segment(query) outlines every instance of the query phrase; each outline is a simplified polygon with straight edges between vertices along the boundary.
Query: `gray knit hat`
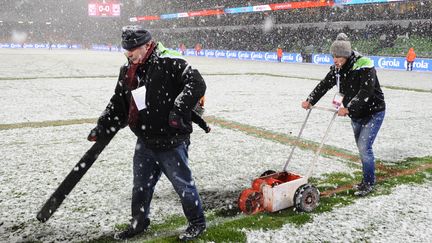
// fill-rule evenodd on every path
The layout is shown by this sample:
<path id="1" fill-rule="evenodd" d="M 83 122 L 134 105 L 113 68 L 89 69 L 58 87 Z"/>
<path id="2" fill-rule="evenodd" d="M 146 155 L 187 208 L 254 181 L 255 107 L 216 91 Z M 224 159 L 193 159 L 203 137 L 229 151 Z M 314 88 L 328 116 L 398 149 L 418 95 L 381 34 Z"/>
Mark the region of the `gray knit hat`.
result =
<path id="1" fill-rule="evenodd" d="M 330 52 L 333 56 L 340 57 L 347 57 L 351 56 L 352 51 L 350 42 L 347 35 L 344 33 L 339 33 L 337 36 L 336 40 L 333 42 L 330 48 Z"/>
<path id="2" fill-rule="evenodd" d="M 138 47 L 147 43 L 152 39 L 151 33 L 144 29 L 144 27 L 139 25 L 132 25 L 128 26 L 124 26 L 122 29 L 122 42 L 121 42 L 123 49 L 128 50 Z"/>

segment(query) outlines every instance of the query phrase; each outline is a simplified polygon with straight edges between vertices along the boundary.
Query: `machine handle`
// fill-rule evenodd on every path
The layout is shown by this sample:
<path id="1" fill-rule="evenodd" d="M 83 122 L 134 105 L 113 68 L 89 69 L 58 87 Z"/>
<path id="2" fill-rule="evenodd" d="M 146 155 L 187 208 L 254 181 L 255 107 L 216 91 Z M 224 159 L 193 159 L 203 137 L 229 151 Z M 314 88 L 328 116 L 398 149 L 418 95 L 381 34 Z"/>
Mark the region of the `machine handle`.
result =
<path id="1" fill-rule="evenodd" d="M 338 112 L 338 110 L 334 108 L 333 108 L 318 106 L 314 105 L 316 106 L 312 106 L 311 109 L 315 109 L 327 111 L 334 112 Z"/>
<path id="2" fill-rule="evenodd" d="M 312 173 L 312 168 L 315 164 L 318 159 L 319 154 L 327 137 L 331 127 L 336 117 L 338 110 L 334 108 L 331 108 L 319 106 L 312 106 L 309 110 L 303 123 L 299 133 L 296 139 L 296 143 L 294 143 L 293 143 L 291 151 L 289 156 L 283 168 L 283 171 L 287 171 L 287 168 L 289 163 L 292 158 L 294 151 L 296 147 L 296 144 L 300 139 L 309 117 L 312 110 L 313 109 L 315 109 L 327 111 L 331 111 L 333 114 L 333 116 L 322 140 L 318 149 L 315 154 L 315 157 L 312 163 L 311 170 L 310 168 L 307 177 L 309 177 Z"/>

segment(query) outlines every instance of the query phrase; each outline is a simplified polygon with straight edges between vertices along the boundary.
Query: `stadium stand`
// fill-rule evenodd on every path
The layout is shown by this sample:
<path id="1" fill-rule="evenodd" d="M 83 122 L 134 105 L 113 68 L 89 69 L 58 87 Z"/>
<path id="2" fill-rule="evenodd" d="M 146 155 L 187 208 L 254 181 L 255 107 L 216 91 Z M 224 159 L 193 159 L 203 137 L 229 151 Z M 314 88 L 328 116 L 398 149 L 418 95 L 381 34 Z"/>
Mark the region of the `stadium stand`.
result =
<path id="1" fill-rule="evenodd" d="M 366 4 L 301 9 L 231 14 L 138 22 L 152 31 L 155 38 L 164 43 L 167 47 L 176 48 L 183 42 L 187 48 L 192 48 L 199 42 L 206 49 L 243 50 L 254 51 L 275 51 L 276 47 L 281 46 L 285 52 L 300 52 L 311 51 L 315 53 L 327 53 L 330 44 L 338 32 L 344 31 L 351 37 L 354 48 L 368 55 L 391 55 L 404 56 L 409 46 L 415 46 L 418 57 L 432 57 L 432 10 L 432 0 Z M 290 0 L 275 1 L 217 0 L 206 0 L 192 1 L 188 0 L 158 1 L 128 0 L 122 1 L 122 16 L 118 18 L 96 18 L 87 16 L 86 1 L 79 0 L 82 4 L 80 8 L 71 13 L 52 6 L 48 9 L 41 9 L 39 12 L 52 11 L 58 15 L 49 19 L 43 19 L 43 14 L 30 24 L 22 23 L 6 19 L 0 22 L 1 31 L 0 40 L 9 40 L 13 33 L 19 31 L 27 33 L 27 41 L 44 42 L 79 43 L 88 48 L 93 43 L 119 45 L 120 26 L 134 23 L 129 21 L 129 17 L 194 11 L 206 9 L 220 9 L 245 6 L 252 6 L 273 3 L 282 3 Z M 30 15 L 24 7 L 15 7 L 16 12 L 10 14 Z M 64 9 L 73 8 L 67 4 Z"/>

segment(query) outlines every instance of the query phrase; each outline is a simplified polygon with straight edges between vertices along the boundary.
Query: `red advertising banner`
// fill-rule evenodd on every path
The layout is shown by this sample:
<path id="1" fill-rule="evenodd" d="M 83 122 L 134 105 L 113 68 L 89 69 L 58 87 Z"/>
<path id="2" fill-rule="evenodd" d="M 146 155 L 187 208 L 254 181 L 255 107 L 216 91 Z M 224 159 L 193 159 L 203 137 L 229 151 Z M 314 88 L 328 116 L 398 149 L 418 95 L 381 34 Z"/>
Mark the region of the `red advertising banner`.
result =
<path id="1" fill-rule="evenodd" d="M 131 22 L 151 20 L 184 18 L 187 17 L 204 16 L 217 15 L 238 13 L 249 12 L 253 12 L 272 11 L 293 9 L 304 8 L 329 7 L 335 6 L 334 0 L 319 0 L 317 1 L 310 1 L 292 2 L 278 3 L 252 6 L 235 8 L 221 9 L 203 10 L 188 12 L 176 13 L 168 14 L 164 14 L 160 16 L 143 16 L 129 18 Z"/>
<path id="2" fill-rule="evenodd" d="M 116 17 L 120 16 L 121 9 L 120 8 L 120 4 L 116 2 L 105 2 L 105 1 L 101 3 L 99 2 L 92 2 L 88 4 L 88 15 L 91 16 L 103 16 L 101 17 L 108 16 L 112 16 Z"/>
<path id="3" fill-rule="evenodd" d="M 137 17 L 136 20 L 139 21 L 145 21 L 156 20 L 160 20 L 160 17 L 158 16 L 139 16 L 141 17 Z"/>
<path id="4" fill-rule="evenodd" d="M 273 11 L 280 10 L 292 9 L 299 8 L 310 8 L 319 7 L 332 6 L 334 5 L 334 1 L 327 1 L 321 0 L 323 1 L 310 1 L 296 2 L 292 2 L 280 3 L 270 4 L 270 6 Z"/>
<path id="5" fill-rule="evenodd" d="M 219 15 L 224 14 L 224 10 L 220 9 L 216 9 L 214 10 L 204 10 L 198 11 L 188 12 L 188 14 L 190 17 L 197 16 L 204 16 L 215 15 Z"/>

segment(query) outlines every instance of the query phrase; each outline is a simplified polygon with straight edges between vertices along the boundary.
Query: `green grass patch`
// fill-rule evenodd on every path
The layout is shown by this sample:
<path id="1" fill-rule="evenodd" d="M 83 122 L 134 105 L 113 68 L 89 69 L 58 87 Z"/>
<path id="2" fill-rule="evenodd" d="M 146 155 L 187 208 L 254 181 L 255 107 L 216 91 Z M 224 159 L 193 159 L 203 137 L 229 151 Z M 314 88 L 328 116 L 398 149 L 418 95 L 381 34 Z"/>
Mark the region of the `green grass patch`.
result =
<path id="1" fill-rule="evenodd" d="M 199 239 L 205 242 L 211 241 L 216 242 L 246 242 L 246 235 L 241 231 L 246 230 L 256 230 L 260 229 L 267 230 L 272 230 L 280 228 L 285 224 L 290 223 L 296 225 L 302 225 L 307 222 L 310 222 L 312 218 L 311 214 L 301 213 L 297 213 L 292 208 L 273 213 L 263 213 L 245 216 L 234 220 L 219 224 L 214 227 L 210 227 L 204 235 Z"/>
<path id="2" fill-rule="evenodd" d="M 399 185 L 414 184 L 420 184 L 424 183 L 428 180 L 432 180 L 432 168 L 419 172 L 415 173 L 416 174 L 405 175 L 394 177 L 389 178 L 379 183 L 379 190 L 376 190 L 376 194 L 380 195 L 383 194 L 387 194 L 391 193 L 392 189 L 397 186 Z"/>
<path id="3" fill-rule="evenodd" d="M 347 190 L 347 191 L 336 194 L 329 197 L 322 197 L 320 200 L 320 205 L 316 208 L 315 212 L 316 214 L 325 212 L 329 212 L 336 208 L 341 207 L 343 207 L 351 204 L 355 201 L 356 197 L 353 195 L 353 191 L 351 190 Z"/>
<path id="4" fill-rule="evenodd" d="M 352 174 L 340 172 L 331 173 L 323 175 L 323 179 L 320 179 L 312 178 L 309 180 L 311 184 L 316 185 L 318 189 L 322 192 L 322 191 L 331 190 L 342 186 L 349 185 L 357 183 L 361 180 L 362 176 L 361 171 L 357 171 Z"/>
<path id="5" fill-rule="evenodd" d="M 117 241 L 111 236 L 103 236 L 96 239 L 93 239 L 89 241 L 81 241 L 82 243 L 86 242 L 97 243 L 104 243 L 119 242 Z"/>
<path id="6" fill-rule="evenodd" d="M 155 233 L 170 230 L 176 229 L 180 227 L 184 226 L 188 223 L 187 222 L 184 216 L 180 216 L 176 215 L 178 216 L 172 216 L 167 219 L 164 223 L 151 225 L 150 232 L 150 233 L 155 232 Z"/>
<path id="7" fill-rule="evenodd" d="M 410 157 L 398 162 L 381 161 L 377 162 L 380 163 L 387 167 L 387 168 L 395 170 L 404 170 L 416 168 L 422 165 L 432 164 L 432 156 L 427 156 L 423 157 Z"/>
<path id="8" fill-rule="evenodd" d="M 344 207 L 353 203 L 359 198 L 354 195 L 353 189 L 348 189 L 329 196 L 321 197 L 319 206 L 311 213 L 298 213 L 294 208 L 290 208 L 273 213 L 264 212 L 254 215 L 247 215 L 239 214 L 233 210 L 229 213 L 216 211 L 206 213 L 208 224 L 208 229 L 196 242 L 246 242 L 246 237 L 245 230 L 277 230 L 287 223 L 299 227 L 307 223 L 312 221 L 314 216 L 325 212 L 329 212 L 337 208 Z M 409 158 L 401 162 L 383 164 L 384 171 L 377 170 L 377 176 L 386 176 L 378 181 L 374 192 L 366 197 L 372 197 L 389 194 L 397 185 L 414 184 L 420 184 L 432 180 L 432 168 L 428 168 L 417 171 L 415 170 L 428 165 L 432 163 L 432 157 L 428 156 L 417 158 Z M 178 242 L 177 238 L 181 228 L 185 227 L 186 221 L 183 215 L 171 217 L 161 224 L 152 224 L 147 233 L 140 237 L 133 238 L 132 241 L 141 242 Z M 355 184 L 361 181 L 361 170 L 353 173 L 342 173 L 338 172 L 325 174 L 322 178 L 311 178 L 310 182 L 318 187 L 322 191 L 339 187 Z M 104 236 L 89 242 L 115 242 L 113 238 L 109 236 Z M 413 170 L 413 174 L 392 177 L 392 173 L 404 171 L 405 170 Z M 118 231 L 126 228 L 128 224 L 116 225 Z"/>
<path id="9" fill-rule="evenodd" d="M 206 212 L 209 227 L 205 234 L 197 242 L 246 242 L 246 236 L 243 230 L 273 230 L 281 228 L 284 224 L 291 224 L 295 226 L 300 226 L 312 221 L 315 215 L 349 205 L 355 202 L 357 198 L 353 195 L 353 191 L 349 189 L 330 196 L 321 197 L 320 204 L 313 213 L 298 213 L 292 207 L 275 213 L 262 213 L 255 215 L 246 216 L 238 214 L 237 209 Z M 377 168 L 376 173 L 379 178 L 375 191 L 367 197 L 371 197 L 390 193 L 395 186 L 406 184 L 419 184 L 432 180 L 432 168 L 429 168 L 432 163 L 432 156 L 416 158 L 408 158 L 402 161 L 395 162 L 389 161 L 377 161 Z M 158 224 L 151 224 L 148 232 L 141 237 L 137 237 L 137 242 L 176 242 L 178 233 L 187 223 L 183 215 L 175 215 Z M 277 142 L 290 144 L 294 140 L 294 137 L 239 123 L 228 121 L 213 117 L 213 122 L 225 128 L 239 130 L 249 135 L 267 139 Z M 343 186 L 351 185 L 361 181 L 361 170 L 351 173 L 343 173 L 337 172 L 325 174 L 320 178 L 311 178 L 310 182 L 318 187 L 321 192 Z M 79 122 L 87 122 L 87 118 L 82 120 L 42 122 L 36 124 L 30 123 L 23 127 L 34 127 L 64 125 L 68 125 Z M 332 156 L 347 154 L 353 156 L 351 152 L 328 146 L 328 151 L 333 151 Z M 112 236 L 105 235 L 89 242 L 115 242 Z M 116 232 L 127 228 L 128 224 L 116 224 Z M 309 149 L 316 147 L 317 143 L 306 141 Z M 398 175 L 399 172 L 409 171 L 413 172 L 409 174 Z M 20 226 L 16 225 L 14 230 L 19 230 Z"/>

